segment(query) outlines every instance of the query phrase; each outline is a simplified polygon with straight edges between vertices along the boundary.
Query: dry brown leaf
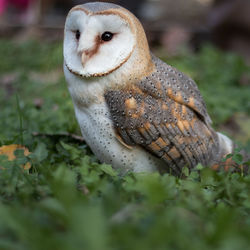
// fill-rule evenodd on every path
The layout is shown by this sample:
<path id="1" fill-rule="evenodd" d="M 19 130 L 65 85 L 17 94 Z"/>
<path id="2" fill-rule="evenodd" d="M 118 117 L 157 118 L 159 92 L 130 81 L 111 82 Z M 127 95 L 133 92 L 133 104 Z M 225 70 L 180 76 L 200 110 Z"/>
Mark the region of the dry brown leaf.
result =
<path id="1" fill-rule="evenodd" d="M 17 149 L 23 149 L 24 151 L 24 155 L 27 156 L 30 154 L 29 149 L 24 146 L 16 144 L 12 144 L 10 145 L 5 145 L 1 147 L 0 148 L 0 155 L 5 155 L 7 156 L 9 161 L 12 161 L 16 159 L 16 157 L 14 153 Z M 22 167 L 26 170 L 30 169 L 31 165 L 29 162 L 27 163 Z"/>

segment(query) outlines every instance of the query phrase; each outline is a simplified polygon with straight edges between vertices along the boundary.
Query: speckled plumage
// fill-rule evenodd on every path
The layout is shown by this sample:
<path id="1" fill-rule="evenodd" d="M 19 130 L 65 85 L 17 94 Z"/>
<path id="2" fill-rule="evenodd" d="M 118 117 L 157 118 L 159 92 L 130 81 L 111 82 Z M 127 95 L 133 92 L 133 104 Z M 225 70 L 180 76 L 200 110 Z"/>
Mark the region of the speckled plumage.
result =
<path id="1" fill-rule="evenodd" d="M 195 83 L 190 78 L 158 59 L 150 53 L 144 30 L 136 17 L 125 9 L 117 5 L 102 3 L 91 3 L 74 7 L 67 18 L 65 26 L 64 57 L 65 61 L 64 66 L 65 75 L 74 104 L 76 116 L 84 138 L 98 158 L 103 162 L 109 163 L 125 172 L 129 170 L 136 171 L 151 171 L 170 172 L 179 175 L 183 166 L 194 167 L 199 162 L 205 165 L 212 165 L 216 163 L 224 156 L 233 151 L 233 144 L 228 138 L 214 131 L 211 127 L 211 120 L 207 112 L 205 104 Z M 114 38 L 108 42 L 100 41 L 102 33 L 107 31 L 113 32 Z M 80 30 L 82 37 L 75 42 L 74 35 L 75 29 Z"/>
<path id="2" fill-rule="evenodd" d="M 217 157 L 219 146 L 217 135 L 212 129 L 210 125 L 211 122 L 206 110 L 205 104 L 195 83 L 189 78 L 175 69 L 154 57 L 153 58 L 156 70 L 140 81 L 130 86 L 115 90 L 107 90 L 105 94 L 105 98 L 108 105 L 116 132 L 128 146 L 139 145 L 163 160 L 166 161 L 168 169 L 175 173 L 179 173 L 183 166 L 194 167 L 199 162 L 205 165 L 211 164 Z"/>

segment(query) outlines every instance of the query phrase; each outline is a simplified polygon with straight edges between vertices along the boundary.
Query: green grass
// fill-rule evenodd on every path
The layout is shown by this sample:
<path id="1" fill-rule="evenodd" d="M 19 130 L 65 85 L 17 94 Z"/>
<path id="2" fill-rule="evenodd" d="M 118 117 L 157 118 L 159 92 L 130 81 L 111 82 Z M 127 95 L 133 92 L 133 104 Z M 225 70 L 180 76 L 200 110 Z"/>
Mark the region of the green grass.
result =
<path id="1" fill-rule="evenodd" d="M 18 45 L 9 41 L 0 41 L 0 51 L 4 58 L 0 63 L 0 146 L 14 143 L 26 145 L 32 153 L 26 158 L 21 150 L 16 151 L 17 160 L 10 162 L 4 156 L 0 156 L 0 221 L 0 250 L 45 250 L 83 250 L 103 250 L 107 249 L 122 250 L 141 249 L 202 250 L 243 250 L 250 249 L 250 175 L 244 176 L 240 173 L 215 172 L 209 169 L 199 166 L 190 173 L 185 168 L 182 178 L 157 174 L 137 174 L 129 173 L 122 177 L 108 165 L 99 164 L 87 146 L 71 136 L 65 136 L 64 133 L 81 135 L 74 114 L 73 107 L 62 72 L 62 45 L 30 42 Z M 196 80 L 207 104 L 209 112 L 217 128 L 221 127 L 224 123 L 238 113 L 243 114 L 246 119 L 250 117 L 249 86 L 239 84 L 242 74 L 249 74 L 250 70 L 238 56 L 221 52 L 208 46 L 196 55 L 186 53 L 175 58 L 165 59 L 171 64 L 188 74 Z M 242 143 L 248 150 L 250 137 L 249 127 Z M 30 161 L 32 165 L 31 170 L 23 170 L 20 166 Z M 237 141 L 239 131 L 235 129 L 231 131 Z M 34 131 L 40 135 L 33 135 Z"/>

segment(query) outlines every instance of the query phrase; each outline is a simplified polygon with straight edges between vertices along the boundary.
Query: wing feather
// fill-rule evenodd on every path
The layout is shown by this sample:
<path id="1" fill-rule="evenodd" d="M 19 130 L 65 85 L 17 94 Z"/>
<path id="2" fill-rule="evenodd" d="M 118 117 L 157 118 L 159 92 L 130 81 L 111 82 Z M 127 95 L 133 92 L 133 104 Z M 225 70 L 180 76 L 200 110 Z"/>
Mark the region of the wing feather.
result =
<path id="1" fill-rule="evenodd" d="M 195 83 L 189 78 L 166 64 L 155 58 L 153 58 L 156 67 L 156 71 L 141 81 L 125 88 L 114 90 L 107 90 L 105 94 L 105 98 L 109 108 L 112 120 L 114 121 L 114 127 L 119 137 L 123 139 L 124 143 L 130 146 L 140 146 L 156 156 L 164 160 L 167 164 L 167 170 L 176 174 L 180 173 L 183 166 L 194 167 L 199 162 L 205 165 L 208 163 L 211 155 L 212 148 L 217 146 L 217 138 L 215 133 L 210 126 L 211 120 L 207 113 L 205 104 Z"/>

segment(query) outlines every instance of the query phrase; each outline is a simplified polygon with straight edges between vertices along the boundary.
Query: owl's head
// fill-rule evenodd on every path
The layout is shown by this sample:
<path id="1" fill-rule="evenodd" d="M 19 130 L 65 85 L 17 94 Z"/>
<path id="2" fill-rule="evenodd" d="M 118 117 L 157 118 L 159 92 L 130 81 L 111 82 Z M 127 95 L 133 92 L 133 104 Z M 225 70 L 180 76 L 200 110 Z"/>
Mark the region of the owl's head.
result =
<path id="1" fill-rule="evenodd" d="M 99 2 L 89 3 L 77 6 L 71 9 L 66 19 L 64 39 L 64 61 L 67 68 L 71 73 L 83 77 L 90 77 L 107 75 L 118 69 L 133 57 L 133 64 L 141 65 L 139 66 L 146 70 L 150 63 L 151 58 L 146 37 L 143 29 L 137 18 L 129 11 L 115 4 Z"/>

